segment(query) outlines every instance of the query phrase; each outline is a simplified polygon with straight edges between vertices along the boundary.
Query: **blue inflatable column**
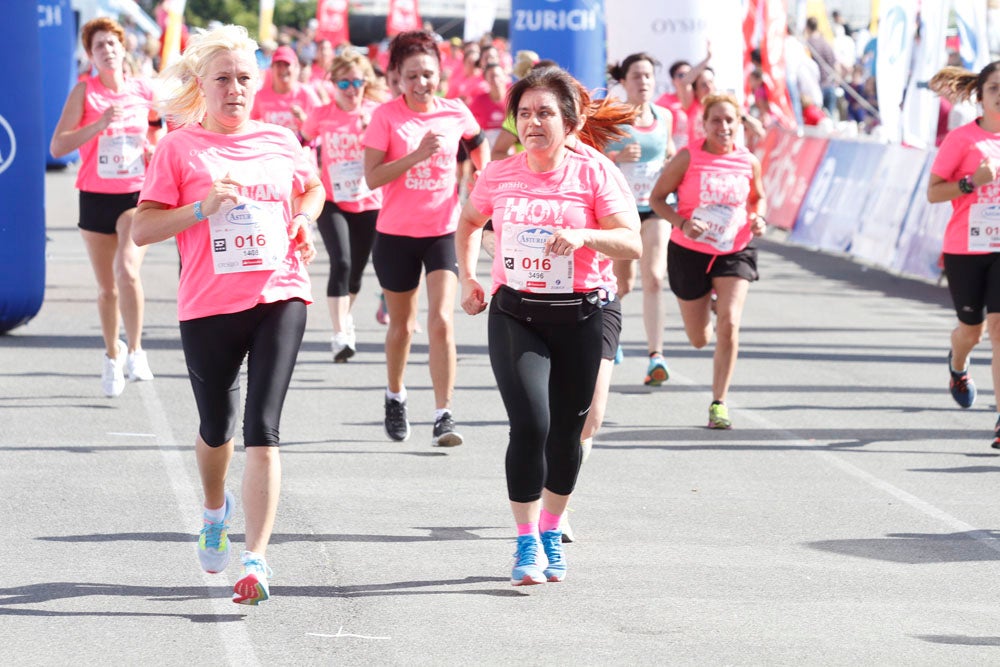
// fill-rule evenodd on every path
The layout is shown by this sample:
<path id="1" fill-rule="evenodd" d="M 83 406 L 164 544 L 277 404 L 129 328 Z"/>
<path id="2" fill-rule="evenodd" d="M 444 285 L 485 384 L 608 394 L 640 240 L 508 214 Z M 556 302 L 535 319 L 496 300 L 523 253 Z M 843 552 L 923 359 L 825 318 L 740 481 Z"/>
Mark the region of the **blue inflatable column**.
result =
<path id="1" fill-rule="evenodd" d="M 46 55 L 42 62 L 42 82 L 44 113 L 44 135 L 47 139 L 51 137 L 59 120 L 66 99 L 77 79 L 77 70 L 75 54 L 77 35 L 77 27 L 74 13 L 69 0 L 38 0 L 38 21 L 42 52 Z M 54 158 L 46 149 L 47 165 L 51 167 L 63 167 L 80 159 L 77 150 L 60 158 Z"/>
<path id="2" fill-rule="evenodd" d="M 16 58 L 16 65 L 8 68 L 6 87 L 10 94 L 0 96 L 0 333 L 4 333 L 28 321 L 39 311 L 44 297 L 45 277 L 45 221 L 44 186 L 47 143 L 43 128 L 41 53 L 39 31 L 39 6 L 32 2 L 17 1 L 5 4 L 0 29 L 0 40 Z"/>
<path id="3" fill-rule="evenodd" d="M 606 26 L 604 0 L 512 0 L 510 27 L 511 51 L 515 53 L 520 50 L 530 50 L 538 53 L 541 58 L 553 60 L 576 77 L 589 89 L 606 88 Z"/>

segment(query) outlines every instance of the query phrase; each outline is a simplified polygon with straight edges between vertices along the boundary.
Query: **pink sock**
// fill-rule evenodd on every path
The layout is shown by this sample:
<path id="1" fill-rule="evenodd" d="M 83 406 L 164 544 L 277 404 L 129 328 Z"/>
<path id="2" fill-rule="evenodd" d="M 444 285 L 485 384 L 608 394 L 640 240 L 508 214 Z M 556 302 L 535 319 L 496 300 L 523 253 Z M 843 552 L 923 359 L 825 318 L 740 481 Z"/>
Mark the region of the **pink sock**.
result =
<path id="1" fill-rule="evenodd" d="M 518 536 L 525 535 L 530 535 L 537 534 L 538 530 L 538 523 L 533 523 L 517 524 Z"/>
<path id="2" fill-rule="evenodd" d="M 561 515 L 552 514 L 543 508 L 541 511 L 539 523 L 539 529 L 542 533 L 559 529 Z"/>

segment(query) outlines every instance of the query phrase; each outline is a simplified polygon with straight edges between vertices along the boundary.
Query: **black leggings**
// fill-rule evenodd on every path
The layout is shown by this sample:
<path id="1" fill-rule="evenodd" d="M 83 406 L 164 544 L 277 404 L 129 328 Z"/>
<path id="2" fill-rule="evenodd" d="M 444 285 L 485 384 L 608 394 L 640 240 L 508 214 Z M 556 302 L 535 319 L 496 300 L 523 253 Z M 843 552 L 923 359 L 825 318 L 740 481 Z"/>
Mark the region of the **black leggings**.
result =
<path id="1" fill-rule="evenodd" d="M 601 312 L 573 325 L 539 325 L 528 323 L 498 311 L 494 297 L 489 312 L 488 333 L 491 364 L 510 421 L 510 438 L 506 456 L 506 472 L 509 500 L 516 502 L 531 502 L 541 498 L 543 487 L 558 495 L 570 495 L 574 489 L 581 462 L 580 438 L 592 398 L 601 359 L 603 327 Z"/>
<path id="2" fill-rule="evenodd" d="M 247 357 L 247 395 L 244 413 L 244 446 L 277 446 L 279 442 L 279 428 L 281 412 L 305 329 L 306 319 L 306 304 L 298 299 L 259 305 L 248 310 L 235 313 L 211 316 L 180 322 L 181 340 L 200 418 L 199 435 L 209 447 L 220 447 L 233 438 L 239 409 L 239 374 L 243 359 Z"/>
<path id="3" fill-rule="evenodd" d="M 375 237 L 375 227 L 379 210 L 366 211 L 353 213 L 344 211 L 328 200 L 316 222 L 330 261 L 330 271 L 327 286 L 327 297 L 340 297 L 360 293 L 363 273 L 368 263 Z"/>

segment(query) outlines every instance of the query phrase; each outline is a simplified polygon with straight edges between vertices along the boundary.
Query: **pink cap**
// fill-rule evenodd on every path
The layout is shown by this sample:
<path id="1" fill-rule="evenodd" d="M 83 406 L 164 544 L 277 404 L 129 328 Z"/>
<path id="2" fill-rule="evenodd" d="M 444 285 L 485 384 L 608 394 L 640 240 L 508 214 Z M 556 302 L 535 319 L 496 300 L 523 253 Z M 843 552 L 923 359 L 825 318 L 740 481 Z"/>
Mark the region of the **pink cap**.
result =
<path id="1" fill-rule="evenodd" d="M 286 45 L 277 48 L 271 58 L 272 62 L 282 62 L 289 64 L 298 63 L 298 58 L 293 49 Z"/>

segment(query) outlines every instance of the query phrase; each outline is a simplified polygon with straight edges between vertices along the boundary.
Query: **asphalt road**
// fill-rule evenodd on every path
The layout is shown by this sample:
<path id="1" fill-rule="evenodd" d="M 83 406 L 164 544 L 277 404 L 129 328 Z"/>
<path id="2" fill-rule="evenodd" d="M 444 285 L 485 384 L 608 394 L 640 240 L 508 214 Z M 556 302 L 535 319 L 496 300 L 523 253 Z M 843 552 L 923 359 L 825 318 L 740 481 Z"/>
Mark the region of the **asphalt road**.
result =
<path id="1" fill-rule="evenodd" d="M 577 542 L 567 547 L 567 581 L 524 589 L 508 585 L 514 534 L 502 476 L 507 422 L 486 355 L 486 318 L 456 314 L 459 360 L 455 416 L 468 444 L 448 452 L 430 447 L 432 403 L 425 335 L 417 335 L 407 377 L 414 434 L 407 443 L 388 442 L 382 430 L 383 328 L 374 320 L 376 283 L 369 272 L 356 308 L 360 353 L 347 364 L 331 364 L 323 258 L 316 262 L 309 323 L 282 422 L 283 490 L 269 557 L 272 600 L 254 609 L 229 602 L 237 564 L 221 575 L 201 575 L 193 548 L 201 507 L 193 449 L 196 420 L 176 325 L 176 251 L 171 242 L 151 247 L 143 269 L 147 300 L 145 345 L 156 380 L 130 385 L 118 400 L 99 393 L 101 352 L 92 274 L 76 226 L 72 169 L 47 174 L 49 252 L 46 302 L 36 319 L 0 338 L 0 665 L 378 664 L 429 665 L 1000 664 L 996 483 L 1000 462 L 989 444 L 995 417 L 989 389 L 988 342 L 974 357 L 973 375 L 987 391 L 972 410 L 958 410 L 947 393 L 946 351 L 953 320 L 945 290 L 766 238 L 761 244 L 761 281 L 751 287 L 730 403 L 735 429 L 723 433 L 706 429 L 712 352 L 687 346 L 672 295 L 666 293 L 669 382 L 661 388 L 644 388 L 645 353 L 638 294 L 625 300 L 625 362 L 616 368 L 606 421 L 570 506 Z M 228 487 L 238 496 L 244 456 L 238 451 Z M 236 513 L 232 539 L 242 542 L 242 514 Z"/>

